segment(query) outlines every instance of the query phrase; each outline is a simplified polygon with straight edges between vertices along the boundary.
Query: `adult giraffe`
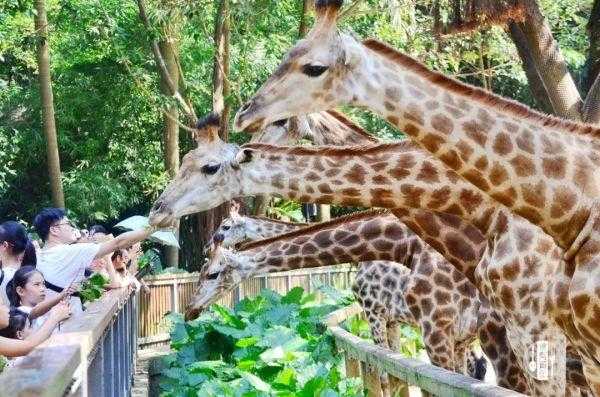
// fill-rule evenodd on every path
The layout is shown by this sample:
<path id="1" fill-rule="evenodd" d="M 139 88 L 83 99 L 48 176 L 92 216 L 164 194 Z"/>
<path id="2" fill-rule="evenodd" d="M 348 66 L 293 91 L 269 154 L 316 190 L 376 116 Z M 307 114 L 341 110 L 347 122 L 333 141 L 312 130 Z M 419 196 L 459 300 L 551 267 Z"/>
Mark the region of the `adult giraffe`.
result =
<path id="1" fill-rule="evenodd" d="M 408 226 L 443 255 L 482 290 L 505 321 L 511 344 L 524 370 L 529 370 L 533 361 L 534 367 L 528 378 L 532 393 L 539 395 L 563 395 L 565 388 L 565 337 L 543 308 L 549 305 L 558 312 L 570 314 L 567 301 L 555 299 L 552 294 L 568 281 L 560 257 L 561 252 L 551 238 L 527 221 L 510 213 L 421 149 L 406 141 L 397 143 L 345 148 L 326 147 L 322 148 L 280 147 L 261 144 L 245 145 L 241 148 L 218 139 L 218 117 L 208 117 L 199 127 L 197 137 L 202 140 L 197 148 L 185 156 L 178 174 L 154 205 L 150 220 L 153 225 L 167 226 L 180 216 L 212 208 L 233 198 L 257 194 L 275 194 L 306 202 L 318 202 L 355 206 L 401 208 L 394 211 Z M 549 343 L 548 360 L 538 360 L 537 346 L 540 342 Z M 515 299 L 512 295 L 513 290 L 522 292 Z"/>
<path id="2" fill-rule="evenodd" d="M 317 21 L 309 35 L 290 51 L 281 65 L 250 102 L 243 107 L 236 117 L 236 127 L 253 130 L 273 120 L 347 104 L 368 107 L 408 134 L 413 140 L 487 195 L 544 230 L 564 252 L 565 271 L 572 281 L 554 293 L 556 298 L 567 300 L 572 318 L 556 320 L 582 354 L 587 378 L 591 382 L 596 395 L 600 395 L 600 228 L 600 173 L 592 171 L 600 166 L 600 129 L 543 115 L 524 106 L 462 83 L 429 70 L 417 61 L 375 40 L 361 42 L 337 30 L 336 21 L 342 1 L 316 1 Z"/>

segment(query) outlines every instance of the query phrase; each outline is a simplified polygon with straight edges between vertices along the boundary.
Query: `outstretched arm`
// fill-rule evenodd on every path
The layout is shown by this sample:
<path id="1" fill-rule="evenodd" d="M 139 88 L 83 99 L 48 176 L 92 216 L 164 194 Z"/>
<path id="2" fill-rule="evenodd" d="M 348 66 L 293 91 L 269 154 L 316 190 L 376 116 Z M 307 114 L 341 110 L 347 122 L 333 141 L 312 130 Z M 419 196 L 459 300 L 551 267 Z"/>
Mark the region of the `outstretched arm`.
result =
<path id="1" fill-rule="evenodd" d="M 122 249 L 130 246 L 147 238 L 151 234 L 156 230 L 150 227 L 148 227 L 141 230 L 136 230 L 124 233 L 113 239 L 109 241 L 102 243 L 95 257 L 97 259 L 102 257 L 119 249 Z"/>
<path id="2" fill-rule="evenodd" d="M 51 310 L 48 318 L 40 328 L 24 340 L 19 340 L 0 337 L 0 354 L 9 357 L 17 357 L 27 355 L 36 347 L 50 337 L 54 329 L 58 324 L 60 322 L 70 317 L 70 309 L 68 303 L 60 303 Z"/>

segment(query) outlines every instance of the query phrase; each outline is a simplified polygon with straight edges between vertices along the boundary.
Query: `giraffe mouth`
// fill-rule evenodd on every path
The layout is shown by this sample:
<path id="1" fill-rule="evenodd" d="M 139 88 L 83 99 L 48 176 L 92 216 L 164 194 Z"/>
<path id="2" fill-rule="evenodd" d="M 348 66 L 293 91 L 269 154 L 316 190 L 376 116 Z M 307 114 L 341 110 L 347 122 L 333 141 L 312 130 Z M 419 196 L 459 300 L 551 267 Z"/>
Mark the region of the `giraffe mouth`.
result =
<path id="1" fill-rule="evenodd" d="M 253 101 L 248 102 L 241 107 L 237 113 L 234 120 L 234 128 L 237 130 L 250 133 L 254 133 L 264 128 L 265 120 L 264 116 L 259 118 L 260 110 L 257 104 L 256 100 L 251 100 Z"/>

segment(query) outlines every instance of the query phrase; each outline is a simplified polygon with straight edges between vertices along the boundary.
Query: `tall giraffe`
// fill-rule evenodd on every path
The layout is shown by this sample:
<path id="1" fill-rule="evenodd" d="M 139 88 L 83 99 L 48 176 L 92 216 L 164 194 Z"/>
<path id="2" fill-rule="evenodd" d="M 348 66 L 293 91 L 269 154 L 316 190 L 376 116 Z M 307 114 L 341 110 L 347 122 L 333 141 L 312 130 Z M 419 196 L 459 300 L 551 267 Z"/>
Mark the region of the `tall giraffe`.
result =
<path id="1" fill-rule="evenodd" d="M 220 292 L 233 288 L 240 282 L 255 274 L 331 265 L 353 261 L 360 261 L 358 273 L 352 289 L 365 311 L 376 343 L 387 348 L 391 347 L 398 350 L 398 323 L 407 323 L 421 328 L 428 354 L 433 364 L 466 375 L 467 349 L 477 335 L 478 327 L 489 319 L 480 318 L 480 298 L 475 286 L 471 283 L 440 255 L 388 212 L 371 210 L 310 226 L 296 226 L 295 231 L 248 243 L 239 231 L 249 224 L 253 230 L 256 224 L 262 224 L 261 230 L 272 230 L 270 220 L 262 218 L 244 217 L 229 220 L 226 224 L 236 224 L 236 228 L 220 229 L 213 238 L 224 247 L 246 242 L 237 252 L 225 251 L 220 255 L 215 255 L 201 273 L 199 285 L 186 312 L 186 318 L 193 318 L 202 308 L 219 297 Z M 516 366 L 511 373 L 503 373 L 499 378 L 509 385 L 519 373 Z M 226 272 L 239 272 L 236 276 L 224 277 Z M 509 349 L 504 339 L 504 346 L 495 346 L 494 349 Z M 290 230 L 296 225 L 289 223 Z M 481 310 L 485 316 L 490 312 Z M 518 386 L 526 387 L 522 381 Z"/>
<path id="2" fill-rule="evenodd" d="M 569 302 L 559 297 L 569 279 L 559 249 L 551 238 L 530 223 L 500 206 L 422 150 L 407 142 L 348 148 L 295 148 L 253 144 L 240 147 L 222 142 L 217 136 L 217 125 L 199 125 L 199 147 L 185 156 L 178 174 L 154 205 L 150 215 L 151 224 L 162 226 L 169 225 L 178 217 L 191 213 L 206 210 L 232 198 L 257 194 L 275 194 L 307 202 L 318 202 L 357 206 L 396 208 L 395 212 L 411 229 L 444 255 L 452 263 L 484 292 L 505 323 L 511 344 L 524 371 L 528 371 L 527 376 L 532 392 L 537 395 L 563 395 L 565 389 L 564 336 L 553 320 L 557 318 L 567 324 L 570 319 Z M 550 345 L 548 366 L 535 365 L 546 342 Z M 448 235 L 440 236 L 440 230 L 449 230 Z M 469 222 L 476 227 L 463 228 Z"/>
<path id="3" fill-rule="evenodd" d="M 528 392 L 527 385 L 506 337 L 504 326 L 500 318 L 489 306 L 484 297 L 479 307 L 477 332 L 482 348 L 494 366 L 497 381 L 500 386 L 524 393 Z M 222 221 L 214 236 L 214 241 L 222 241 L 222 246 L 228 248 L 252 241 L 280 236 L 283 228 L 287 233 L 307 231 L 324 228 L 333 228 L 349 219 L 347 218 L 337 219 L 306 230 L 307 224 L 284 222 L 266 218 L 240 215 L 234 206 L 230 211 L 230 216 Z M 363 294 L 367 292 L 374 293 L 387 287 L 381 285 L 383 278 L 374 279 L 370 272 L 382 274 L 382 267 L 388 267 L 393 265 L 382 266 L 378 263 L 360 264 L 355 286 L 357 298 L 362 304 L 366 298 Z M 381 329 L 386 323 L 386 318 L 394 314 L 387 311 L 387 306 L 380 303 L 373 307 L 362 306 L 366 312 L 374 315 L 368 316 L 373 335 L 386 335 Z M 385 212 L 369 211 L 359 216 L 373 223 L 378 222 L 381 229 L 385 229 L 385 223 L 398 222 L 397 218 Z M 443 273 L 449 268 L 445 265 L 442 269 L 435 269 L 427 275 L 417 272 L 419 277 L 427 277 L 431 285 L 436 289 L 436 278 L 441 280 L 450 275 Z M 476 368 L 478 361 L 471 357 L 468 364 L 475 369 L 468 371 L 469 375 L 478 379 Z M 419 239 L 423 251 L 433 252 L 431 247 Z M 407 285 L 407 279 L 416 277 L 404 275 L 400 267 L 404 282 L 398 281 L 398 285 Z M 580 376 L 578 371 L 568 371 L 567 376 L 568 381 L 575 376 Z M 392 344 L 393 337 L 389 337 L 389 344 L 392 349 L 397 350 Z M 411 230 L 405 234 L 418 239 Z M 460 283 L 466 277 L 460 272 L 461 280 L 453 280 Z M 396 318 L 399 322 L 408 316 L 404 315 Z M 435 252 L 431 257 L 435 257 L 440 254 Z M 371 297 L 372 301 L 377 302 L 376 297 Z M 388 333 L 393 332 L 388 325 Z M 378 313 L 377 317 L 374 312 L 376 307 Z M 394 254 L 394 249 L 388 250 Z M 401 304 L 406 305 L 405 299 Z M 475 296 L 469 298 L 475 300 Z M 376 243 L 372 240 L 371 245 Z"/>
<path id="4" fill-rule="evenodd" d="M 291 50 L 281 65 L 250 102 L 243 107 L 236 117 L 236 128 L 253 130 L 272 120 L 347 104 L 368 107 L 405 132 L 416 142 L 487 195 L 542 228 L 563 250 L 571 282 L 563 287 L 562 294 L 572 308 L 573 318 L 566 323 L 558 322 L 583 355 L 587 379 L 593 382 L 596 395 L 600 395 L 600 295 L 597 291 L 600 281 L 600 174 L 592 171 L 600 165 L 600 129 L 540 114 L 526 107 L 429 70 L 417 61 L 375 40 L 368 40 L 362 43 L 336 29 L 336 20 L 342 1 L 323 1 L 316 3 L 317 21 L 311 33 Z"/>

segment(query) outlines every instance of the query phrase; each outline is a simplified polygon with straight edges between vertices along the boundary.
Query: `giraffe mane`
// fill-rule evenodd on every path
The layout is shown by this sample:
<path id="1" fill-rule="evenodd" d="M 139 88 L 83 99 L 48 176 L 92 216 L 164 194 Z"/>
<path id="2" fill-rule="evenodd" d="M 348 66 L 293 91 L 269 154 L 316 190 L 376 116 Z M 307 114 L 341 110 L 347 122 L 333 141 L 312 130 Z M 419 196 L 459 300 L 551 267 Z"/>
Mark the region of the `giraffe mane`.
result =
<path id="1" fill-rule="evenodd" d="M 291 238 L 309 233 L 313 233 L 328 228 L 346 223 L 381 215 L 390 214 L 390 211 L 386 209 L 371 209 L 369 210 L 363 211 L 336 218 L 330 221 L 314 224 L 304 228 L 269 238 L 254 241 L 242 244 L 239 249 L 240 252 L 245 251 L 275 242 L 281 239 Z"/>
<path id="2" fill-rule="evenodd" d="M 247 216 L 248 218 L 261 221 L 266 221 L 271 223 L 275 223 L 282 224 L 288 226 L 297 226 L 302 227 L 310 225 L 308 223 L 296 222 L 283 221 L 283 220 L 276 219 L 260 216 Z"/>
<path id="3" fill-rule="evenodd" d="M 375 39 L 366 39 L 362 43 L 368 48 L 394 62 L 413 71 L 436 85 L 460 95 L 471 98 L 483 104 L 500 109 L 521 118 L 525 118 L 533 122 L 544 126 L 582 135 L 596 137 L 600 136 L 600 129 L 589 124 L 563 119 L 534 110 L 527 106 L 516 101 L 504 98 L 498 95 L 460 81 L 436 71 L 431 70 L 419 61 L 408 55 L 402 53 L 387 44 Z"/>
<path id="4" fill-rule="evenodd" d="M 266 152 L 275 154 L 277 153 L 293 155 L 309 155 L 338 156 L 352 156 L 376 154 L 380 152 L 387 152 L 390 148 L 407 149 L 411 149 L 416 148 L 415 144 L 407 139 L 389 143 L 377 143 L 365 145 L 341 146 L 319 146 L 315 147 L 297 146 L 278 146 L 261 143 L 251 143 L 243 145 L 242 148 L 247 148 L 266 151 Z"/>
<path id="5" fill-rule="evenodd" d="M 371 135 L 365 130 L 344 114 L 341 112 L 334 110 L 328 110 L 327 113 L 328 113 L 340 122 L 346 126 L 351 129 L 359 135 L 368 140 L 375 143 L 380 142 L 376 138 Z"/>

